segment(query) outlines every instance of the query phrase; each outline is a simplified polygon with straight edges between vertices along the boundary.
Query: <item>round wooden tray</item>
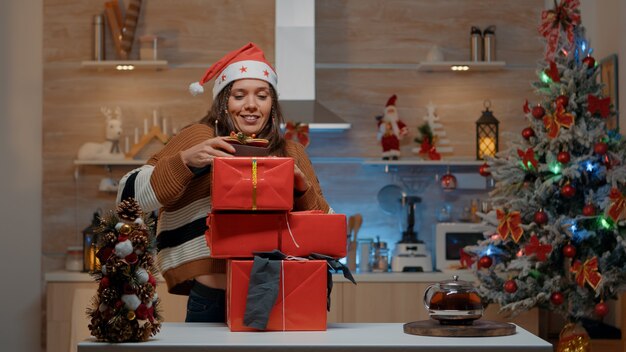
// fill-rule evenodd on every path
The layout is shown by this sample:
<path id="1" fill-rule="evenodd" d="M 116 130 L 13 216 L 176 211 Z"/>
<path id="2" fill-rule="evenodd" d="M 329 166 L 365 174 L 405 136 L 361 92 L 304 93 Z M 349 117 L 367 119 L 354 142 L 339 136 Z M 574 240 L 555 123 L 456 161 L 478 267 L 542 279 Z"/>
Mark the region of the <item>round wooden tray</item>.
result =
<path id="1" fill-rule="evenodd" d="M 473 337 L 504 336 L 514 334 L 516 329 L 515 325 L 509 323 L 497 322 L 486 320 L 476 320 L 470 325 L 444 325 L 433 319 L 405 323 L 403 327 L 404 333 L 416 335 L 450 337 Z"/>

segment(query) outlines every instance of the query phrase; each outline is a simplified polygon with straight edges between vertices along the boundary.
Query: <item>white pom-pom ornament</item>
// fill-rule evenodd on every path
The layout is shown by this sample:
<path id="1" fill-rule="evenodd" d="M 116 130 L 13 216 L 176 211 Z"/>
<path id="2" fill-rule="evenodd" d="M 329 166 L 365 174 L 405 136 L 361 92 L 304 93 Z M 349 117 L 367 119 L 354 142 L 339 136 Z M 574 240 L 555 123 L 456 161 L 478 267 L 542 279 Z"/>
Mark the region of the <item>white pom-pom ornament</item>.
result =
<path id="1" fill-rule="evenodd" d="M 134 223 L 139 225 L 144 224 L 144 223 L 143 219 L 139 217 L 140 218 L 135 219 Z"/>
<path id="2" fill-rule="evenodd" d="M 124 240 L 126 241 L 119 242 L 115 247 L 115 252 L 116 256 L 120 258 L 124 258 L 133 252 L 133 249 L 132 244 L 130 240 Z"/>
<path id="3" fill-rule="evenodd" d="M 136 269 L 135 277 L 140 284 L 146 283 L 148 281 L 149 277 L 149 273 L 144 269 L 140 267 Z"/>
<path id="4" fill-rule="evenodd" d="M 137 295 L 133 294 L 124 294 L 126 295 L 122 295 L 121 299 L 124 303 L 126 308 L 133 310 L 137 309 L 137 308 L 141 303 L 141 302 Z"/>
<path id="5" fill-rule="evenodd" d="M 204 89 L 200 83 L 199 82 L 195 82 L 189 85 L 189 92 L 194 96 L 204 93 Z"/>

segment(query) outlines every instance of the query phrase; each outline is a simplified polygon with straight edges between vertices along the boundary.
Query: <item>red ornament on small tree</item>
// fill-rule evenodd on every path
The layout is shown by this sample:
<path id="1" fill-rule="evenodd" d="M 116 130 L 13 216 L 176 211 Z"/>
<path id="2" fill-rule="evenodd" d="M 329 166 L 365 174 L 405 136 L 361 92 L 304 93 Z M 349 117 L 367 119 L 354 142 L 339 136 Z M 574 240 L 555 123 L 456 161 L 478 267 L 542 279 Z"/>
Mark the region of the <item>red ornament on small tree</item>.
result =
<path id="1" fill-rule="evenodd" d="M 593 68 L 595 65 L 595 59 L 591 56 L 586 56 L 582 61 L 587 67 L 589 69 Z"/>
<path id="2" fill-rule="evenodd" d="M 524 137 L 527 141 L 528 140 L 532 137 L 536 135 L 535 134 L 534 130 L 530 127 L 527 127 L 523 129 L 521 135 L 522 133 L 523 139 Z"/>
<path id="3" fill-rule="evenodd" d="M 576 194 L 576 190 L 569 182 L 562 187 L 560 192 L 563 197 L 567 198 L 571 198 Z"/>
<path id="4" fill-rule="evenodd" d="M 569 98 L 568 97 L 564 95 L 561 95 L 556 98 L 555 102 L 557 106 L 561 106 L 564 108 L 566 108 L 569 102 Z"/>
<path id="5" fill-rule="evenodd" d="M 599 142 L 594 145 L 594 151 L 596 154 L 603 155 L 607 153 L 608 151 L 608 146 L 606 143 L 602 142 Z"/>
<path id="6" fill-rule="evenodd" d="M 582 211 L 584 216 L 594 216 L 596 213 L 596 208 L 593 204 L 589 203 L 584 206 Z"/>
<path id="7" fill-rule="evenodd" d="M 607 304 L 603 301 L 599 302 L 601 303 L 596 304 L 596 305 L 594 308 L 594 314 L 602 318 L 606 316 L 609 312 L 609 308 Z"/>
<path id="8" fill-rule="evenodd" d="M 479 260 L 478 264 L 480 268 L 490 268 L 493 263 L 493 261 L 491 257 L 487 256 L 482 256 Z"/>
<path id="9" fill-rule="evenodd" d="M 479 167 L 479 174 L 484 177 L 487 177 L 491 175 L 491 174 L 489 171 L 489 166 L 486 162 Z"/>
<path id="10" fill-rule="evenodd" d="M 538 210 L 534 215 L 534 222 L 538 224 L 539 225 L 545 225 L 548 221 L 549 219 L 547 213 L 542 210 Z"/>
<path id="11" fill-rule="evenodd" d="M 508 293 L 514 293 L 517 291 L 518 287 L 515 281 L 511 279 L 506 281 L 503 286 L 504 290 Z"/>
<path id="12" fill-rule="evenodd" d="M 562 293 L 560 292 L 553 292 L 550 297 L 550 299 L 551 303 L 557 306 L 563 304 L 564 300 L 564 297 Z"/>
<path id="13" fill-rule="evenodd" d="M 536 119 L 542 119 L 545 114 L 545 109 L 540 105 L 538 105 L 532 108 L 532 116 Z"/>
<path id="14" fill-rule="evenodd" d="M 565 257 L 572 258 L 576 255 L 576 248 L 575 246 L 571 244 L 566 244 L 568 245 L 564 246 L 562 252 Z"/>
<path id="15" fill-rule="evenodd" d="M 561 163 L 561 164 L 565 164 L 569 163 L 570 159 L 570 153 L 566 151 L 562 151 L 558 153 L 557 157 L 557 161 Z"/>

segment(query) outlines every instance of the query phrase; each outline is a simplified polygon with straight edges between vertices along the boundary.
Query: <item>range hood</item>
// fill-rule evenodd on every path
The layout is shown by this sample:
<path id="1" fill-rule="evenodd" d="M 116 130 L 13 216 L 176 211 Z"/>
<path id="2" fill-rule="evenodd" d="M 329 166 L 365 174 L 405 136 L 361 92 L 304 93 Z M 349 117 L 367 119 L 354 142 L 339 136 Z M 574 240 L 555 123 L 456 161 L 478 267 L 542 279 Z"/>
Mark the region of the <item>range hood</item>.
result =
<path id="1" fill-rule="evenodd" d="M 285 118 L 297 122 L 309 123 L 309 130 L 319 130 L 340 131 L 349 129 L 351 125 L 335 114 L 316 100 L 315 93 L 315 0 L 276 0 L 275 51 L 276 68 L 279 73 L 279 99 Z"/>

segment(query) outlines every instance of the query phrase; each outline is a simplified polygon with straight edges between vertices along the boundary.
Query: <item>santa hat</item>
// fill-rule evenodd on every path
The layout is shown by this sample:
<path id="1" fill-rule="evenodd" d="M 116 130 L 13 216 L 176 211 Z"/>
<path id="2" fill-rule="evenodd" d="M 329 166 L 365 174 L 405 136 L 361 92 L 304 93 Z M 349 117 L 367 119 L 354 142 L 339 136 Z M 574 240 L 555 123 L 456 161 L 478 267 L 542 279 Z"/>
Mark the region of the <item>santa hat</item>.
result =
<path id="1" fill-rule="evenodd" d="M 203 85 L 208 81 L 216 77 L 213 89 L 213 98 L 215 98 L 222 89 L 231 82 L 236 80 L 248 78 L 262 80 L 266 81 L 270 84 L 277 90 L 277 76 L 275 71 L 265 58 L 263 51 L 257 46 L 251 42 L 242 47 L 229 53 L 212 65 L 206 72 L 200 81 L 192 83 L 189 87 L 189 91 L 193 95 L 204 93 Z"/>
<path id="2" fill-rule="evenodd" d="M 397 97 L 395 94 L 391 96 L 388 100 L 385 106 L 386 107 L 391 106 L 391 105 L 395 106 L 396 101 Z"/>

